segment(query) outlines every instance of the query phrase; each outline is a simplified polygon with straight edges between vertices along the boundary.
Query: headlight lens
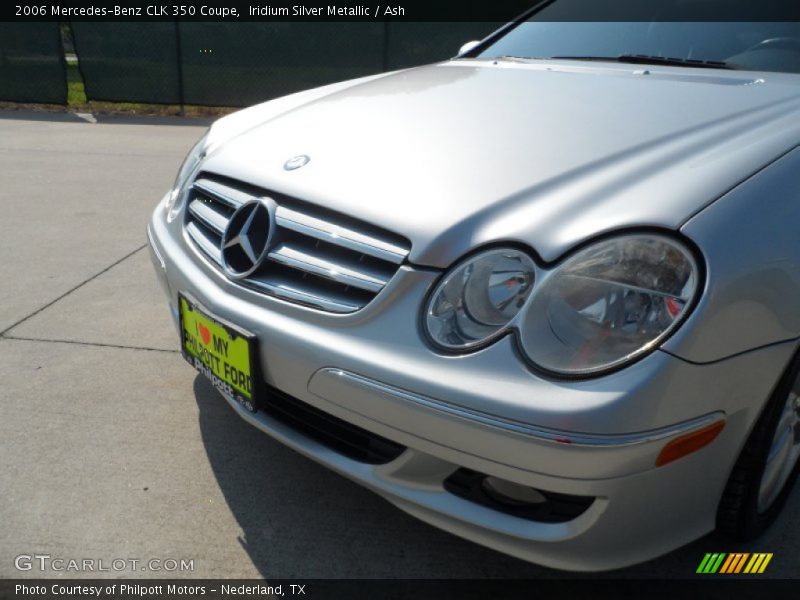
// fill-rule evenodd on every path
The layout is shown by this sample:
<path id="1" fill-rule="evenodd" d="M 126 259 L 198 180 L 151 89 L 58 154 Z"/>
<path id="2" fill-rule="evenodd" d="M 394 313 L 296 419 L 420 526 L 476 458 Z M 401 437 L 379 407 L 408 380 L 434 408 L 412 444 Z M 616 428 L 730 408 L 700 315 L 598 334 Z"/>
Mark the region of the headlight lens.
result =
<path id="1" fill-rule="evenodd" d="M 520 337 L 524 351 L 533 362 L 544 369 L 562 374 L 581 375 L 591 374 L 619 366 L 652 349 L 677 326 L 697 292 L 698 278 L 697 266 L 691 252 L 680 243 L 664 236 L 643 234 L 624 236 L 596 243 L 571 257 L 544 280 L 536 291 L 521 326 Z"/>
<path id="2" fill-rule="evenodd" d="M 172 189 L 167 198 L 166 209 L 168 222 L 173 220 L 181 210 L 185 193 L 185 187 L 201 160 L 205 157 L 206 149 L 207 132 L 194 146 L 189 152 L 183 162 L 180 168 Z"/>
<path id="3" fill-rule="evenodd" d="M 534 262 L 528 255 L 515 249 L 494 249 L 479 254 L 456 266 L 438 285 L 431 296 L 425 312 L 424 324 L 428 334 L 435 343 L 447 349 L 464 349 L 480 344 L 503 330 L 522 308 L 532 289 L 534 278 Z"/>

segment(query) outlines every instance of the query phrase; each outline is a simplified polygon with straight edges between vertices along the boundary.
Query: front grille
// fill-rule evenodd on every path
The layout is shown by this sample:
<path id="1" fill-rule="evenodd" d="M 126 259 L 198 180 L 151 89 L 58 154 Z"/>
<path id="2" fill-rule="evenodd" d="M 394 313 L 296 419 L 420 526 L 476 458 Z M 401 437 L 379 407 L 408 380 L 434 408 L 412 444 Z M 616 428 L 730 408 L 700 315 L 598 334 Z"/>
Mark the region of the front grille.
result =
<path id="1" fill-rule="evenodd" d="M 362 308 L 378 294 L 393 276 L 408 254 L 411 245 L 404 238 L 287 196 L 207 173 L 201 173 L 194 182 L 189 194 L 185 225 L 186 232 L 197 248 L 217 265 L 222 266 L 221 239 L 230 219 L 237 208 L 254 198 L 271 198 L 275 203 L 275 231 L 265 260 L 258 270 L 237 282 L 254 290 L 292 302 L 336 313 L 348 313 Z"/>
<path id="2" fill-rule="evenodd" d="M 395 459 L 405 450 L 404 446 L 363 429 L 318 409 L 275 388 L 268 386 L 266 399 L 259 405 L 259 409 L 301 433 L 353 460 L 369 464 L 385 464 Z"/>

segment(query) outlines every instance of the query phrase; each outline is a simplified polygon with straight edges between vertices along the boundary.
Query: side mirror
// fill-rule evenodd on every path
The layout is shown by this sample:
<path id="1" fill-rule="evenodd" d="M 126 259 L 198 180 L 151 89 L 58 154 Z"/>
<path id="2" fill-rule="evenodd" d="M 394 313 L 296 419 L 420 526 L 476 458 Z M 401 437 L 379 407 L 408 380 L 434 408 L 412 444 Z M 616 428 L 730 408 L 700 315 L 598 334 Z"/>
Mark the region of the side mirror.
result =
<path id="1" fill-rule="evenodd" d="M 472 50 L 481 43 L 480 41 L 474 40 L 466 43 L 462 45 L 458 52 L 458 56 L 462 56 Z"/>

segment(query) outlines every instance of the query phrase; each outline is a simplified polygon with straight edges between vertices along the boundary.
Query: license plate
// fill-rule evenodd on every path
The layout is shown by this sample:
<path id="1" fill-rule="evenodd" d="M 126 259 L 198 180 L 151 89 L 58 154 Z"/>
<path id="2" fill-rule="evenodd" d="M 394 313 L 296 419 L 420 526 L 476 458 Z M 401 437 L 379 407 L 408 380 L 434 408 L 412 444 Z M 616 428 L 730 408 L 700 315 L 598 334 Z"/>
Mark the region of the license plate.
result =
<path id="1" fill-rule="evenodd" d="M 179 295 L 179 310 L 181 327 L 182 355 L 191 365 L 208 378 L 214 386 L 252 412 L 257 411 L 256 382 L 254 364 L 256 350 L 255 337 L 235 326 L 213 316 L 184 295 Z"/>

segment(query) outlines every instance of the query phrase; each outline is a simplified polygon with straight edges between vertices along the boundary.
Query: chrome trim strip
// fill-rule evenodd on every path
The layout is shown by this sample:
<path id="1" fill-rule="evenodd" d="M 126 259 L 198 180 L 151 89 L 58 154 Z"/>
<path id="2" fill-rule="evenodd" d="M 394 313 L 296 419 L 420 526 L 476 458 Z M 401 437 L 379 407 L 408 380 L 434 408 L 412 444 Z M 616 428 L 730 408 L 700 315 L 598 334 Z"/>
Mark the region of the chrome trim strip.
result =
<path id="1" fill-rule="evenodd" d="M 189 205 L 188 209 L 191 214 L 222 236 L 229 221 L 227 217 L 216 210 L 209 205 L 195 198 Z"/>
<path id="2" fill-rule="evenodd" d="M 623 434 L 596 434 L 578 433 L 530 425 L 455 406 L 449 403 L 403 390 L 341 369 L 328 367 L 319 370 L 327 375 L 344 378 L 347 382 L 372 392 L 384 394 L 459 418 L 479 423 L 498 429 L 527 436 L 540 441 L 567 446 L 605 448 L 624 447 L 649 443 L 664 440 L 705 427 L 725 419 L 725 412 L 719 411 L 666 427 L 642 432 Z"/>
<path id="3" fill-rule="evenodd" d="M 281 244 L 268 254 L 268 259 L 302 271 L 316 275 L 347 285 L 363 289 L 370 292 L 377 293 L 385 286 L 386 281 L 332 262 L 309 254 L 291 247 L 285 244 Z"/>
<path id="4" fill-rule="evenodd" d="M 309 216 L 290 209 L 280 205 L 276 212 L 276 223 L 281 227 L 336 245 L 340 246 L 396 264 L 401 264 L 409 252 L 406 249 L 362 233 Z"/>
<path id="5" fill-rule="evenodd" d="M 336 313 L 349 313 L 358 310 L 361 306 L 334 301 L 329 298 L 322 297 L 315 295 L 283 285 L 271 283 L 262 279 L 251 277 L 238 282 L 244 287 L 248 287 L 263 291 L 281 299 L 325 310 Z"/>
<path id="6" fill-rule="evenodd" d="M 190 222 L 185 225 L 185 230 L 201 249 L 213 259 L 220 266 L 222 261 L 220 248 L 209 239 L 207 235 L 200 230 L 195 223 Z"/>
<path id="7" fill-rule="evenodd" d="M 193 188 L 216 199 L 234 209 L 239 207 L 254 197 L 240 191 L 207 179 L 202 178 L 196 180 L 193 184 Z"/>

